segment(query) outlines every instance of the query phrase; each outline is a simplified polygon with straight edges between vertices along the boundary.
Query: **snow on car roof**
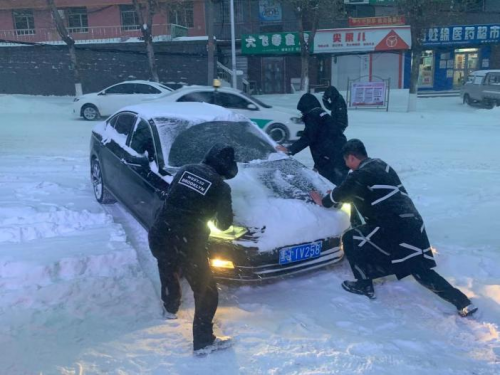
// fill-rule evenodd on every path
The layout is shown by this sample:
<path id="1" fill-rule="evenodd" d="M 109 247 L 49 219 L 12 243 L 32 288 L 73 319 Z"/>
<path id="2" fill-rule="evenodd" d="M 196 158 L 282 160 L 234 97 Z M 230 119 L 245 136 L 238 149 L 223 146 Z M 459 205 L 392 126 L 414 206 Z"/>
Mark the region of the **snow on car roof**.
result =
<path id="1" fill-rule="evenodd" d="M 232 121 L 236 122 L 243 121 L 251 121 L 242 115 L 233 112 L 225 108 L 207 103 L 189 102 L 184 103 L 152 102 L 132 106 L 121 109 L 137 113 L 142 117 L 147 119 L 162 118 L 172 118 L 186 120 L 193 123 L 213 121 Z"/>

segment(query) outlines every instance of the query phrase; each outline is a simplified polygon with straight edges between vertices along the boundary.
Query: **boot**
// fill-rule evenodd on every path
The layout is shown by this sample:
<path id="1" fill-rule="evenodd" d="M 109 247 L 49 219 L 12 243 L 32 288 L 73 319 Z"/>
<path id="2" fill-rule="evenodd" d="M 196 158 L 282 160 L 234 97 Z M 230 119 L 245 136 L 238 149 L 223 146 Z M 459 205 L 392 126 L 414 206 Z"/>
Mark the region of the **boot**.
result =
<path id="1" fill-rule="evenodd" d="M 478 309 L 479 308 L 472 304 L 469 305 L 461 309 L 456 310 L 461 317 L 467 317 L 473 315 Z"/>
<path id="2" fill-rule="evenodd" d="M 343 289 L 351 293 L 362 295 L 364 295 L 371 299 L 375 299 L 376 298 L 373 285 L 372 280 L 358 280 L 354 281 L 344 281 L 342 284 Z"/>
<path id="3" fill-rule="evenodd" d="M 226 336 L 216 337 L 212 344 L 207 345 L 203 347 L 195 349 L 194 351 L 194 355 L 197 356 L 205 356 L 215 351 L 220 350 L 226 349 L 232 346 L 232 338 L 228 336 Z"/>

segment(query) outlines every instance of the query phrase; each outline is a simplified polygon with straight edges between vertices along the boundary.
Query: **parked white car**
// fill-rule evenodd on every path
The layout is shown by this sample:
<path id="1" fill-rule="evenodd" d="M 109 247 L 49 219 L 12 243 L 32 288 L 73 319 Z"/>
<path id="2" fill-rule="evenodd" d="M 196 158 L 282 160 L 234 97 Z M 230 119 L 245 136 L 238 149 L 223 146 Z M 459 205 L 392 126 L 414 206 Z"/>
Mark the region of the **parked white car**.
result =
<path id="1" fill-rule="evenodd" d="M 264 103 L 258 99 L 238 90 L 230 88 L 223 87 L 216 89 L 209 86 L 187 86 L 172 92 L 158 100 L 172 102 L 203 102 L 218 105 L 230 109 L 234 112 L 241 114 L 250 119 L 268 134 L 276 143 L 282 143 L 298 139 L 303 131 L 305 126 L 297 112 L 285 108 L 273 107 Z"/>
<path id="2" fill-rule="evenodd" d="M 140 104 L 141 102 L 153 100 L 173 91 L 173 90 L 162 84 L 154 82 L 138 80 L 122 82 L 109 87 L 97 93 L 92 93 L 83 95 L 74 99 L 73 110 L 74 115 L 90 121 L 109 116 L 124 107 L 136 104 Z"/>
<path id="3" fill-rule="evenodd" d="M 488 107 L 500 106 L 500 70 L 482 70 L 471 73 L 468 77 L 461 89 L 461 96 L 463 100 L 463 103 L 471 105 L 478 103 Z"/>

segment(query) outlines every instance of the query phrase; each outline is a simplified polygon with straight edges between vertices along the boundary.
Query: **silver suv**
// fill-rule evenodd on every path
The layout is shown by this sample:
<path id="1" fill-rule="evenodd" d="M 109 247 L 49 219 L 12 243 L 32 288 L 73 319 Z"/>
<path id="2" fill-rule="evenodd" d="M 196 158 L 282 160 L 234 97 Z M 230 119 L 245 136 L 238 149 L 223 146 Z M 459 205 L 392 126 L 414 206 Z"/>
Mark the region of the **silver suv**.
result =
<path id="1" fill-rule="evenodd" d="M 487 107 L 500 106 L 500 70 L 483 70 L 474 72 L 469 75 L 462 88 L 460 93 L 464 103 L 471 105 L 475 103 L 479 103 Z"/>

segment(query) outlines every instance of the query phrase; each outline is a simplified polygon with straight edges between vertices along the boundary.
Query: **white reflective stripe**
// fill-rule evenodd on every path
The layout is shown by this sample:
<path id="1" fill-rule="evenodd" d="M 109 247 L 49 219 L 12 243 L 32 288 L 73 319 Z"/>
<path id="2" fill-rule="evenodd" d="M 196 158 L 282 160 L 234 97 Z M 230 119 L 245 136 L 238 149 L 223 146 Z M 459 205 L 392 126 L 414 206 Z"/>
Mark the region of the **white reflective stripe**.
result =
<path id="1" fill-rule="evenodd" d="M 354 267 L 360 274 L 363 279 L 367 279 L 367 278 L 364 272 L 360 269 L 358 265 L 355 265 Z"/>
<path id="2" fill-rule="evenodd" d="M 385 169 L 386 173 L 389 173 L 390 169 L 390 167 L 388 164 L 386 167 L 386 171 Z"/>
<path id="3" fill-rule="evenodd" d="M 332 203 L 336 204 L 339 202 L 336 202 L 333 198 L 333 190 L 331 190 L 329 195 L 330 197 L 330 201 L 331 199 Z"/>
<path id="4" fill-rule="evenodd" d="M 371 238 L 380 228 L 381 227 L 377 227 L 369 234 L 368 234 L 358 246 L 358 247 L 362 247 L 363 246 L 368 242 L 369 242 Z M 361 234 L 362 236 L 362 233 Z"/>
<path id="5" fill-rule="evenodd" d="M 435 259 L 431 256 L 424 254 L 424 256 L 423 254 L 424 258 L 432 260 L 433 260 Z"/>
<path id="6" fill-rule="evenodd" d="M 425 228 L 425 224 L 422 224 L 421 229 L 420 230 L 422 234 Z"/>
<path id="7" fill-rule="evenodd" d="M 385 196 L 371 203 L 372 206 L 377 204 L 391 197 L 399 192 L 403 195 L 407 196 L 409 195 L 405 193 L 400 190 L 400 187 L 404 187 L 403 186 L 402 184 L 398 186 L 386 185 L 374 185 L 370 187 L 368 187 L 369 190 L 382 189 L 391 190 L 393 191 L 389 193 Z"/>
<path id="8" fill-rule="evenodd" d="M 416 216 L 413 214 L 400 214 L 402 215 L 398 215 L 402 218 L 412 218 Z"/>
<path id="9" fill-rule="evenodd" d="M 429 259 L 433 259 L 433 258 L 423 253 L 430 251 L 432 251 L 430 247 L 424 250 L 420 249 L 417 247 L 405 243 L 401 243 L 400 246 L 408 249 L 414 251 L 414 253 L 409 255 L 404 258 L 395 260 L 392 261 L 393 264 L 403 262 L 416 256 L 422 255 L 426 258 Z"/>
<path id="10" fill-rule="evenodd" d="M 320 114 L 320 117 L 322 117 L 328 114 L 325 112 L 324 112 Z"/>
<path id="11" fill-rule="evenodd" d="M 377 204 L 391 197 L 399 192 L 399 191 L 396 187 L 396 189 L 392 191 L 392 192 L 381 198 L 371 203 L 372 206 Z"/>
<path id="12" fill-rule="evenodd" d="M 353 240 L 354 239 L 362 241 L 366 239 L 363 237 L 357 236 L 353 236 Z"/>

